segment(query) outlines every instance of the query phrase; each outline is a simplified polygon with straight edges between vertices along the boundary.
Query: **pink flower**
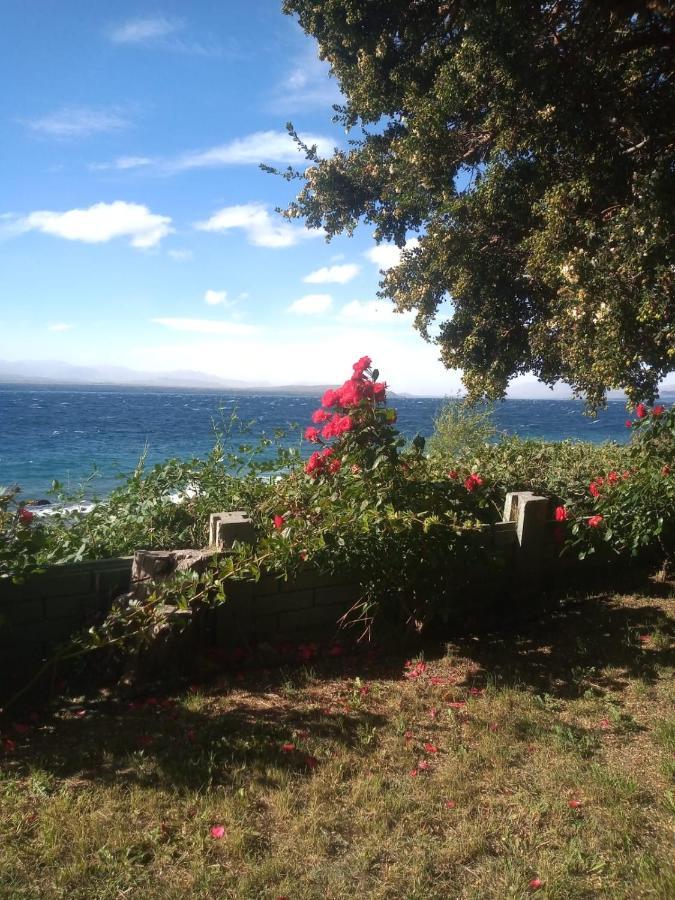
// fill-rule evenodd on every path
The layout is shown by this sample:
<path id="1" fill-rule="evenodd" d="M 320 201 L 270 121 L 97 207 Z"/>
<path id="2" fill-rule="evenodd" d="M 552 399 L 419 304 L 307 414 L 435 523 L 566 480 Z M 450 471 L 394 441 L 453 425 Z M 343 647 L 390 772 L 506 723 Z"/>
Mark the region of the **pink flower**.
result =
<path id="1" fill-rule="evenodd" d="M 320 438 L 320 431 L 316 427 L 310 426 L 306 428 L 304 435 L 306 440 L 314 443 L 318 443 Z"/>
<path id="2" fill-rule="evenodd" d="M 456 807 L 456 803 L 451 800 L 449 800 L 444 803 L 445 808 L 449 809 L 453 809 Z"/>
<path id="3" fill-rule="evenodd" d="M 633 423 L 633 421 L 629 419 L 628 418 L 625 422 L 625 427 L 630 428 L 632 427 Z"/>
<path id="4" fill-rule="evenodd" d="M 603 515 L 595 515 L 590 517 L 588 521 L 588 526 L 594 528 L 599 527 L 603 520 Z"/>
<path id="5" fill-rule="evenodd" d="M 638 403 L 635 409 L 635 412 L 638 418 L 641 419 L 645 418 L 647 415 L 647 408 L 644 403 Z"/>
<path id="6" fill-rule="evenodd" d="M 409 775 L 411 777 L 417 777 L 418 773 L 418 771 L 416 768 L 412 768 L 414 769 L 410 770 Z"/>
<path id="7" fill-rule="evenodd" d="M 608 718 L 604 718 L 600 720 L 600 727 L 606 730 L 607 729 L 611 728 L 611 724 Z"/>
<path id="8" fill-rule="evenodd" d="M 284 517 L 278 514 L 273 517 L 273 525 L 275 529 L 279 529 L 283 528 L 284 524 Z"/>
<path id="9" fill-rule="evenodd" d="M 219 840 L 224 838 L 226 831 L 224 826 L 220 825 L 213 825 L 210 830 L 210 834 L 213 839 Z"/>
<path id="10" fill-rule="evenodd" d="M 664 414 L 665 408 L 663 405 L 655 405 L 652 410 L 652 416 L 657 418 Z"/>
<path id="11" fill-rule="evenodd" d="M 329 389 L 323 394 L 322 401 L 322 407 L 330 407 L 334 406 L 338 403 L 339 397 L 338 392 L 333 389 Z"/>
<path id="12" fill-rule="evenodd" d="M 564 505 L 556 507 L 554 514 L 554 519 L 558 522 L 567 521 L 569 517 L 567 508 Z"/>
<path id="13" fill-rule="evenodd" d="M 316 424 L 320 424 L 326 422 L 330 417 L 330 413 L 321 408 L 316 410 L 312 413 L 311 420 Z"/>
<path id="14" fill-rule="evenodd" d="M 418 770 L 421 771 L 426 771 L 430 769 L 430 765 L 428 761 L 427 761 L 423 759 L 419 761 L 418 766 Z"/>

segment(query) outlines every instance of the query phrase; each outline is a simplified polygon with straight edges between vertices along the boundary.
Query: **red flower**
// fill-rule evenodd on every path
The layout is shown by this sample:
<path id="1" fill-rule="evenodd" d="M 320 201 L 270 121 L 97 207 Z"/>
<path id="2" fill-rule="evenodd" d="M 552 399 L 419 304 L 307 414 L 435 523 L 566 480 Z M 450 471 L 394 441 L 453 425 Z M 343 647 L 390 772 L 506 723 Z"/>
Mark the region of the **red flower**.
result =
<path id="1" fill-rule="evenodd" d="M 373 398 L 375 402 L 384 402 L 386 399 L 386 383 L 375 382 L 372 386 Z"/>
<path id="2" fill-rule="evenodd" d="M 339 398 L 338 392 L 333 389 L 329 389 L 323 394 L 322 401 L 322 407 L 331 407 L 337 405 Z"/>
<path id="3" fill-rule="evenodd" d="M 223 838 L 226 834 L 224 826 L 220 825 L 216 825 L 210 828 L 210 833 L 211 837 L 218 840 Z"/>
<path id="4" fill-rule="evenodd" d="M 311 755 L 307 755 L 305 758 L 305 762 L 309 769 L 312 770 L 316 769 L 318 765 L 318 761 L 317 758 Z"/>
<path id="5" fill-rule="evenodd" d="M 437 718 L 438 712 L 437 708 L 433 707 L 429 710 L 429 716 L 433 719 Z"/>
<path id="6" fill-rule="evenodd" d="M 541 889 L 543 886 L 543 881 L 538 878 L 533 878 L 529 883 L 530 890 L 535 891 Z"/>
<path id="7" fill-rule="evenodd" d="M 34 513 L 25 508 L 18 509 L 18 515 L 21 521 L 25 523 L 30 523 L 34 518 Z"/>
<path id="8" fill-rule="evenodd" d="M 652 412 L 652 416 L 657 418 L 661 416 L 664 412 L 666 408 L 662 405 L 657 405 L 653 407 Z"/>
<path id="9" fill-rule="evenodd" d="M 466 705 L 466 701 L 457 701 L 453 702 L 449 702 L 448 704 L 449 708 L 456 709 L 463 709 Z"/>
<path id="10" fill-rule="evenodd" d="M 671 468 L 668 464 L 664 465 L 661 471 L 661 474 L 665 477 L 667 477 L 671 472 Z"/>
<path id="11" fill-rule="evenodd" d="M 625 422 L 625 426 L 628 428 L 631 428 L 633 424 L 633 421 L 629 419 L 628 418 Z"/>
<path id="12" fill-rule="evenodd" d="M 607 476 L 608 483 L 612 484 L 616 484 L 619 480 L 619 474 L 615 471 L 610 471 Z"/>
<path id="13" fill-rule="evenodd" d="M 451 471 L 447 473 L 447 477 L 448 477 L 453 480 L 458 480 L 459 478 L 459 473 L 455 470 L 451 470 Z"/>
<path id="14" fill-rule="evenodd" d="M 310 457 L 307 463 L 306 463 L 304 471 L 313 477 L 317 476 L 323 465 L 322 455 L 316 450 Z"/>
<path id="15" fill-rule="evenodd" d="M 451 800 L 449 800 L 444 803 L 445 808 L 449 809 L 453 809 L 456 807 L 456 803 Z"/>
<path id="16" fill-rule="evenodd" d="M 589 518 L 588 523 L 589 527 L 596 528 L 602 523 L 603 519 L 603 515 L 595 515 Z"/>
<path id="17" fill-rule="evenodd" d="M 414 768 L 415 769 L 410 770 L 409 775 L 411 777 L 417 777 L 418 773 L 418 770 Z"/>
<path id="18" fill-rule="evenodd" d="M 589 486 L 589 491 L 593 497 L 597 498 L 601 494 L 597 483 L 594 480 Z"/>
<path id="19" fill-rule="evenodd" d="M 334 474 L 340 470 L 342 463 L 341 459 L 336 458 L 329 464 L 329 473 Z"/>
<path id="20" fill-rule="evenodd" d="M 372 361 L 370 357 L 366 355 L 362 357 L 356 362 L 353 365 L 354 377 L 360 377 L 364 374 L 362 373 L 371 366 Z"/>
<path id="21" fill-rule="evenodd" d="M 473 473 L 465 480 L 464 485 L 468 492 L 472 492 L 483 484 L 483 480 L 481 476 L 476 473 Z"/>
<path id="22" fill-rule="evenodd" d="M 306 428 L 304 435 L 305 439 L 311 442 L 318 443 L 321 433 L 316 427 L 310 426 Z"/>
<path id="23" fill-rule="evenodd" d="M 3 741 L 3 748 L 6 753 L 11 753 L 17 751 L 17 742 L 10 738 L 5 738 Z"/>
<path id="24" fill-rule="evenodd" d="M 357 380 L 351 379 L 344 383 L 338 392 L 339 404 L 344 407 L 357 406 L 366 395 L 367 388 L 363 382 Z"/>
<path id="25" fill-rule="evenodd" d="M 568 806 L 573 809 L 576 809 L 581 807 L 582 806 L 582 802 L 580 800 L 576 799 L 570 799 L 568 803 Z"/>
<path id="26" fill-rule="evenodd" d="M 424 749 L 427 753 L 434 754 L 438 752 L 438 750 L 437 746 L 432 743 L 425 743 L 424 745 Z"/>
<path id="27" fill-rule="evenodd" d="M 311 420 L 316 424 L 320 424 L 326 421 L 330 418 L 330 413 L 321 408 L 316 410 L 312 413 Z"/>
<path id="28" fill-rule="evenodd" d="M 638 403 L 635 409 L 635 412 L 638 418 L 641 419 L 645 418 L 647 415 L 647 408 L 644 403 Z"/>
<path id="29" fill-rule="evenodd" d="M 273 524 L 275 529 L 279 529 L 283 528 L 284 524 L 284 517 L 278 514 L 273 517 Z"/>
<path id="30" fill-rule="evenodd" d="M 421 771 L 426 771 L 430 769 L 430 764 L 425 760 L 423 759 L 418 762 L 418 770 Z"/>
<path id="31" fill-rule="evenodd" d="M 554 519 L 558 522 L 567 521 L 569 517 L 567 508 L 564 505 L 556 507 L 554 514 Z"/>
<path id="32" fill-rule="evenodd" d="M 281 745 L 281 751 L 285 753 L 290 753 L 296 750 L 295 744 L 291 743 L 285 743 Z"/>

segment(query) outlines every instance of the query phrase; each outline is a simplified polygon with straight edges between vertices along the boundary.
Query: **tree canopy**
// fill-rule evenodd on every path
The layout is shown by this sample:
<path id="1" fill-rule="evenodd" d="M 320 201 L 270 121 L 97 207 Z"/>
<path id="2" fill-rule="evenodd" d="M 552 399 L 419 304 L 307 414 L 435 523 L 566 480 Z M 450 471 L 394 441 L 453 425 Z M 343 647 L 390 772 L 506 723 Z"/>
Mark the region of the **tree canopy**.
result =
<path id="1" fill-rule="evenodd" d="M 399 310 L 416 310 L 416 325 L 427 338 L 433 320 L 443 363 L 462 369 L 470 397 L 502 397 L 511 377 L 530 371 L 549 385 L 562 378 L 593 407 L 601 405 L 608 389 L 624 388 L 632 401 L 654 397 L 658 381 L 675 368 L 675 4 L 670 0 L 550 0 L 283 0 L 284 12 L 297 15 L 303 30 L 317 39 L 321 56 L 329 62 L 346 99 L 335 115 L 350 133 L 349 146 L 322 160 L 308 147 L 309 167 L 302 173 L 286 173 L 305 182 L 285 214 L 326 230 L 328 237 L 353 231 L 360 221 L 372 227 L 376 238 L 407 246 L 398 265 L 383 274 L 380 295 L 391 299 Z M 438 307 L 450 297 L 447 317 Z"/>

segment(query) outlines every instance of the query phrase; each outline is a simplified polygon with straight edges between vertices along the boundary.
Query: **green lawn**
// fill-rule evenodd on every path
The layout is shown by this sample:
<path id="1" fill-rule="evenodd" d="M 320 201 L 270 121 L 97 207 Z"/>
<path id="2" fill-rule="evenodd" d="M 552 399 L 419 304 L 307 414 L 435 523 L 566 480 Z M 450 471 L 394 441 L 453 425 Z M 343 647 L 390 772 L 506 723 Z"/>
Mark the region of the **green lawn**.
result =
<path id="1" fill-rule="evenodd" d="M 64 704 L 56 713 L 0 722 L 0 898 L 44 898 L 271 898 L 482 898 L 670 898 L 675 897 L 672 832 L 675 809 L 675 684 L 672 679 L 673 591 L 647 582 L 636 592 L 568 597 L 561 610 L 508 635 L 469 636 L 413 660 L 370 652 L 313 661 L 303 666 L 236 672 L 176 695 L 148 697 L 131 705 L 106 695 L 81 707 Z M 221 825 L 223 837 L 210 834 Z"/>

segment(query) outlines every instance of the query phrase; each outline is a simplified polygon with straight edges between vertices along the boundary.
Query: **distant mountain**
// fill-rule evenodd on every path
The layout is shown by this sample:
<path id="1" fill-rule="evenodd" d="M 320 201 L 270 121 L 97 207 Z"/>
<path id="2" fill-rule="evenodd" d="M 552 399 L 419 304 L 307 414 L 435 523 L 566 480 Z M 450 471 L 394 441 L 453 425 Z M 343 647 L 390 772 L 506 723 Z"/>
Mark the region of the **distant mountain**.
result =
<path id="1" fill-rule="evenodd" d="M 305 393 L 316 395 L 327 389 L 328 385 L 272 385 L 267 382 L 248 382 L 239 380 L 223 379 L 200 372 L 184 370 L 154 373 L 146 373 L 122 367 L 106 366 L 97 367 L 72 365 L 58 361 L 0 361 L 0 384 L 43 385 L 72 385 L 173 388 L 180 388 L 200 390 L 227 390 L 301 394 Z"/>

